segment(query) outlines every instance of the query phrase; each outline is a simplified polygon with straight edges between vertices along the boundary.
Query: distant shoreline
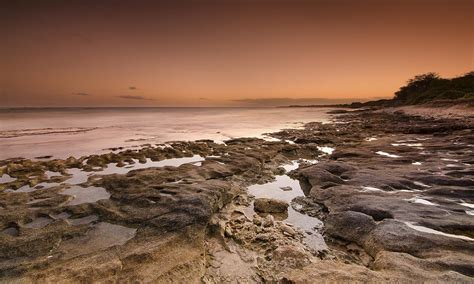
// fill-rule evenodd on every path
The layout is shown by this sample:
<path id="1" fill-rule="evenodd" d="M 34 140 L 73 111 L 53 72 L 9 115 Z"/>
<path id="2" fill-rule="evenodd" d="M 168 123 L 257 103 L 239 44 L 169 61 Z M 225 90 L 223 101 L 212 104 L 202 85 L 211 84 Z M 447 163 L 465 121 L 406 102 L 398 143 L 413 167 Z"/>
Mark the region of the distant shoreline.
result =
<path id="1" fill-rule="evenodd" d="M 122 106 L 116 107 L 110 106 L 112 107 L 19 107 L 5 108 L 0 107 L 0 111 L 8 111 L 15 110 L 13 111 L 22 110 L 64 110 L 75 109 L 73 110 L 80 109 L 184 109 L 182 108 L 194 109 L 251 109 L 266 108 L 270 109 L 275 108 L 284 108 L 290 106 L 208 106 L 204 107 L 192 106 L 186 106 L 174 107 L 176 106 L 171 107 L 167 106 L 157 107 L 124 107 Z M 321 106 L 322 108 L 326 107 L 331 109 L 334 105 L 328 105 L 326 106 Z M 301 107 L 314 107 L 312 106 L 298 106 Z"/>

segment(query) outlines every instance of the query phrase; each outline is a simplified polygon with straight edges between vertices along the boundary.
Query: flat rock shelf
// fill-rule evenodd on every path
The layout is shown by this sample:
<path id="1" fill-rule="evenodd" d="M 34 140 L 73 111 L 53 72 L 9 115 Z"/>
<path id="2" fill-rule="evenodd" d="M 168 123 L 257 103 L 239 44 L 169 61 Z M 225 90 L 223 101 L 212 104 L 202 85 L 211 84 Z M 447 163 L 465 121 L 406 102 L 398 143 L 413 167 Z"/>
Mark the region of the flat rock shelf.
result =
<path id="1" fill-rule="evenodd" d="M 339 111 L 331 123 L 311 122 L 300 128 L 268 133 L 262 138 L 239 138 L 216 142 L 212 140 L 180 141 L 75 158 L 34 160 L 12 159 L 0 161 L 0 281 L 5 282 L 125 282 L 192 283 L 255 282 L 310 283 L 316 280 L 326 282 L 474 282 L 474 270 L 474 127 L 473 118 L 453 119 L 426 118 L 390 112 L 360 110 L 351 112 Z M 278 209 L 254 210 L 255 199 L 268 198 L 269 205 Z"/>

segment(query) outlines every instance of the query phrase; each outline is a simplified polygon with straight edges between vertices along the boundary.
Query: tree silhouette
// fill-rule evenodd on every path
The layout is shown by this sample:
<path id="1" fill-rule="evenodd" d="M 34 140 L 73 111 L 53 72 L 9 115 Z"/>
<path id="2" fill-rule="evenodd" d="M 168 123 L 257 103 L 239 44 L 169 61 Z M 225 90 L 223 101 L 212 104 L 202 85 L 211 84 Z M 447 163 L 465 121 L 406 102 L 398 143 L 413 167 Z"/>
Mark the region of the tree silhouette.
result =
<path id="1" fill-rule="evenodd" d="M 409 79 L 406 86 L 401 87 L 400 90 L 395 93 L 395 100 L 404 102 L 408 100 L 412 94 L 417 94 L 425 92 L 434 82 L 442 80 L 438 74 L 433 72 L 420 75 L 417 75 L 413 78 Z"/>

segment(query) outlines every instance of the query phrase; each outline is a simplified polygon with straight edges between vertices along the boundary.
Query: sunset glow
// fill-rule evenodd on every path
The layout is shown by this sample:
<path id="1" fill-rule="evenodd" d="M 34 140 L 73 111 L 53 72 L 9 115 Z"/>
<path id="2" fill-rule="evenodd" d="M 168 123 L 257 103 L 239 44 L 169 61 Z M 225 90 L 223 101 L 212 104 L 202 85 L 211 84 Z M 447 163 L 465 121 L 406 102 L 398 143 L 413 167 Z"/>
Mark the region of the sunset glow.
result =
<path id="1" fill-rule="evenodd" d="M 1 73 L 0 92 L 3 107 L 28 106 L 236 106 L 292 103 L 290 99 L 322 98 L 359 100 L 389 97 L 412 75 L 434 71 L 447 78 L 472 70 L 473 62 L 472 1 L 449 1 L 246 1 L 46 1 L 3 1 L 1 10 L 0 27 L 3 37 L 0 49 Z"/>

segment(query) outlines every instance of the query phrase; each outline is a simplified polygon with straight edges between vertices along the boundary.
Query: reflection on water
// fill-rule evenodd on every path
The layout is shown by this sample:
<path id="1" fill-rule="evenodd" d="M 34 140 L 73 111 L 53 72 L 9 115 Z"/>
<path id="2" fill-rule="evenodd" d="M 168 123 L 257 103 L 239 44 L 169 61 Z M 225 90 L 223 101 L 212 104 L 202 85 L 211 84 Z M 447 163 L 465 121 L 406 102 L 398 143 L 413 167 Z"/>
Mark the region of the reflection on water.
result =
<path id="1" fill-rule="evenodd" d="M 33 221 L 24 225 L 24 227 L 32 229 L 37 229 L 42 228 L 51 223 L 53 220 L 49 218 L 44 217 L 40 217 L 33 220 Z"/>
<path id="2" fill-rule="evenodd" d="M 275 177 L 275 181 L 264 184 L 256 184 L 248 187 L 248 192 L 258 198 L 271 198 L 285 201 L 289 203 L 296 197 L 305 195 L 300 185 L 298 180 L 295 180 L 286 175 L 279 175 Z M 297 212 L 290 206 L 288 209 L 288 215 L 284 220 L 288 223 L 292 224 L 301 229 L 304 233 L 304 241 L 307 246 L 317 251 L 324 250 L 328 248 L 321 234 L 317 232 L 317 229 L 322 227 L 323 223 L 319 219 Z M 295 169 L 294 161 L 291 165 L 286 165 L 288 169 Z M 253 205 L 251 205 L 252 209 L 253 211 Z"/>
<path id="3" fill-rule="evenodd" d="M 86 203 L 92 203 L 102 199 L 109 199 L 110 195 L 104 188 L 91 186 L 92 187 L 86 187 L 74 186 L 65 190 L 61 194 L 73 196 L 75 198 L 69 202 L 69 205 L 76 205 Z"/>
<path id="4" fill-rule="evenodd" d="M 12 189 L 8 189 L 4 191 L 7 192 L 19 192 L 17 193 L 26 192 L 32 192 L 39 189 L 46 189 L 61 185 L 58 183 L 54 183 L 42 182 L 32 187 L 29 185 L 25 185 L 21 187 L 14 191 Z"/>
<path id="5" fill-rule="evenodd" d="M 76 168 L 72 168 L 67 170 L 68 174 L 72 175 L 71 176 L 71 178 L 67 179 L 65 182 L 69 184 L 74 185 L 81 184 L 87 182 L 89 177 L 95 174 L 95 172 L 88 172 L 81 170 L 83 169 Z"/>
<path id="6" fill-rule="evenodd" d="M 0 232 L 0 234 L 8 235 L 14 237 L 18 236 L 19 234 L 19 232 L 17 228 L 13 227 L 9 227 L 5 229 Z"/>
<path id="7" fill-rule="evenodd" d="M 153 161 L 147 158 L 145 163 L 139 163 L 138 160 L 134 159 L 135 163 L 124 167 L 119 167 L 115 164 L 108 164 L 106 168 L 91 172 L 84 171 L 78 168 L 73 168 L 66 170 L 70 176 L 66 181 L 60 184 L 53 182 L 43 182 L 33 187 L 29 185 L 24 185 L 16 190 L 10 189 L 6 189 L 5 192 L 12 192 L 21 193 L 32 192 L 41 189 L 46 189 L 58 186 L 62 186 L 73 185 L 73 187 L 67 189 L 62 192 L 62 194 L 75 196 L 75 199 L 68 204 L 73 205 L 94 202 L 101 199 L 107 199 L 111 196 L 103 188 L 93 187 L 82 188 L 76 185 L 85 183 L 88 181 L 89 177 L 102 175 L 117 174 L 125 174 L 133 170 L 143 169 L 155 167 L 161 167 L 170 166 L 177 167 L 189 163 L 195 166 L 201 166 L 201 162 L 206 159 L 197 154 L 191 157 L 174 158 L 157 161 Z M 48 172 L 47 176 L 50 177 L 61 175 L 60 173 L 52 172 Z M 220 157 L 218 156 L 208 156 L 212 159 Z"/>
<path id="8" fill-rule="evenodd" d="M 96 215 L 90 215 L 85 217 L 72 219 L 67 219 L 67 221 L 73 225 L 83 225 L 88 224 L 94 222 L 98 220 L 98 216 Z"/>
<path id="9" fill-rule="evenodd" d="M 13 178 L 7 174 L 3 174 L 0 178 L 0 184 L 4 183 L 8 183 L 16 180 L 16 178 Z"/>
<path id="10" fill-rule="evenodd" d="M 72 176 L 64 182 L 73 185 L 81 184 L 87 182 L 89 177 L 96 175 L 122 174 L 126 174 L 133 170 L 143 169 L 155 167 L 161 167 L 170 166 L 177 167 L 184 164 L 200 162 L 205 160 L 205 158 L 198 155 L 195 155 L 191 157 L 175 158 L 167 159 L 159 161 L 152 161 L 151 159 L 147 158 L 145 163 L 139 163 L 137 159 L 133 159 L 135 162 L 124 167 L 119 167 L 114 163 L 108 164 L 106 168 L 91 172 L 83 171 L 82 169 L 74 168 L 68 169 L 68 173 Z"/>
<path id="11" fill-rule="evenodd" d="M 97 109 L 51 109 L 21 110 L 0 110 L 0 149 L 0 159 L 19 157 L 30 158 L 51 155 L 57 158 L 77 157 L 105 152 L 109 152 L 108 148 L 123 146 L 129 147 L 141 145 L 146 143 L 159 144 L 168 141 L 185 140 L 212 139 L 221 142 L 230 138 L 243 137 L 262 137 L 263 133 L 274 132 L 284 128 L 296 128 L 307 122 L 316 121 L 328 121 L 329 117 L 325 112 L 329 109 L 309 108 L 138 108 L 134 109 L 106 108 Z"/>
<path id="12" fill-rule="evenodd" d="M 297 161 L 292 161 L 291 163 L 283 165 L 282 167 L 284 168 L 286 172 L 289 172 L 295 170 L 299 167 L 299 165 Z"/>
<path id="13" fill-rule="evenodd" d="M 59 172 L 55 172 L 47 170 L 44 174 L 46 175 L 48 179 L 51 179 L 53 177 L 61 176 L 63 175 Z"/>
<path id="14" fill-rule="evenodd" d="M 257 197 L 268 198 L 273 198 L 287 201 L 289 202 L 293 199 L 298 196 L 305 196 L 300 186 L 299 181 L 291 178 L 287 175 L 279 175 L 275 177 L 275 181 L 263 184 L 258 184 L 252 185 L 248 187 L 248 192 L 253 195 Z M 290 186 L 291 190 L 282 189 Z"/>
<path id="15" fill-rule="evenodd" d="M 135 163 L 129 166 L 125 167 L 117 167 L 116 164 L 108 164 L 107 168 L 101 171 L 94 173 L 96 174 L 105 175 L 118 173 L 116 174 L 125 174 L 133 170 L 148 168 L 157 167 L 161 167 L 170 166 L 177 167 L 184 164 L 189 163 L 203 162 L 206 159 L 199 155 L 195 155 L 191 157 L 176 158 L 172 158 L 159 161 L 152 161 L 151 159 L 147 158 L 145 163 L 140 163 L 134 159 Z"/>
<path id="16" fill-rule="evenodd" d="M 317 149 L 326 154 L 331 155 L 335 149 L 331 147 L 325 146 L 318 146 Z"/>

